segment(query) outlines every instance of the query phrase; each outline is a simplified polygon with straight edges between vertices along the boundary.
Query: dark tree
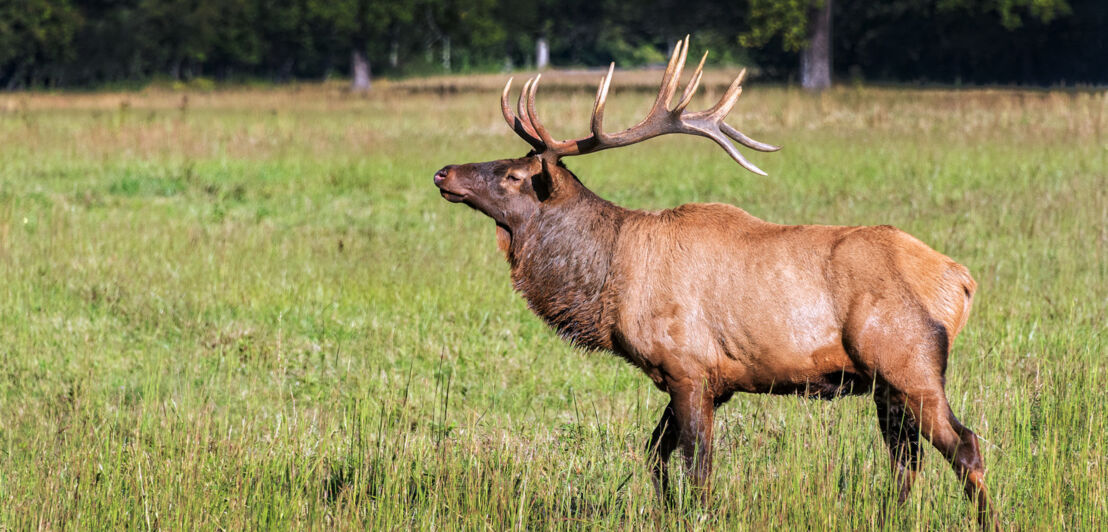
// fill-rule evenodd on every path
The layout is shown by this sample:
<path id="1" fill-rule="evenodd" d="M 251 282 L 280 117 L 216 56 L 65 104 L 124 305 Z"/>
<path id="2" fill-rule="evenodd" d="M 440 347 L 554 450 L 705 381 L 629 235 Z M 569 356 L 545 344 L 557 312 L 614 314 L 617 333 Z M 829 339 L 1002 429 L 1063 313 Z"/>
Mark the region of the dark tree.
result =
<path id="1" fill-rule="evenodd" d="M 740 2 L 712 0 L 411 0 L 0 0 L 0 89 L 95 85 L 107 82 L 144 83 L 160 77 L 185 81 L 202 76 L 223 79 L 266 78 L 276 81 L 350 76 L 353 90 L 367 90 L 375 74 L 398 75 L 532 68 L 547 57 L 552 67 L 599 67 L 613 61 L 624 67 L 661 64 L 675 41 L 694 34 L 695 50 L 712 49 L 709 64 L 753 65 L 762 77 L 781 80 L 797 79 L 812 90 L 828 86 L 834 76 L 900 82 L 1066 84 L 1108 82 L 1108 2 L 1101 0 L 747 0 Z"/>
<path id="2" fill-rule="evenodd" d="M 11 89 L 32 86 L 60 84 L 66 75 L 61 65 L 75 56 L 77 51 L 73 45 L 73 38 L 81 22 L 80 15 L 69 0 L 0 0 L 0 87 Z"/>

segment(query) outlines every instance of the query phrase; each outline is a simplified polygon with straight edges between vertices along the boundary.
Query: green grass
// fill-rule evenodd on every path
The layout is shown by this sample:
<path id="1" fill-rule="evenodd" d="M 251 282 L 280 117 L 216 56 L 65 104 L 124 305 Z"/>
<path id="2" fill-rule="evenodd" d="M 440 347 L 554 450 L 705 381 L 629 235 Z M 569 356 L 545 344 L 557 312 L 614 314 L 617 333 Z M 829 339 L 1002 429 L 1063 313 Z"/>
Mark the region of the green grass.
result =
<path id="1" fill-rule="evenodd" d="M 409 92 L 395 86 L 359 99 L 325 87 L 179 94 L 0 95 L 0 529 L 515 529 L 639 528 L 860 530 L 876 527 L 892 483 L 872 404 L 865 396 L 829 402 L 738 395 L 718 412 L 715 496 L 707 508 L 685 503 L 661 513 L 644 466 L 644 444 L 666 400 L 639 372 L 609 355 L 573 350 L 548 330 L 513 291 L 488 218 L 440 199 L 430 175 L 443 165 L 522 155 L 527 147 L 502 124 L 494 92 Z M 845 88 L 820 96 L 754 84 L 729 120 L 759 140 L 786 145 L 782 152 L 750 156 L 771 178 L 745 173 L 706 139 L 667 138 L 566 162 L 596 192 L 625 206 L 654 209 L 695 201 L 723 201 L 778 223 L 895 224 L 969 267 L 980 284 L 975 308 L 951 355 L 946 391 L 959 418 L 986 439 L 987 480 L 1006 525 L 1024 529 L 1095 529 L 1108 519 L 1108 340 L 1108 95 L 1099 93 L 985 91 L 959 92 Z M 886 524 L 892 530 L 972 529 L 974 523 L 950 467 L 928 446 L 925 468 L 907 506 Z M 539 110 L 559 136 L 586 132 L 592 88 L 545 92 Z M 609 98 L 608 127 L 627 126 L 648 107 L 649 93 L 617 90 Z"/>

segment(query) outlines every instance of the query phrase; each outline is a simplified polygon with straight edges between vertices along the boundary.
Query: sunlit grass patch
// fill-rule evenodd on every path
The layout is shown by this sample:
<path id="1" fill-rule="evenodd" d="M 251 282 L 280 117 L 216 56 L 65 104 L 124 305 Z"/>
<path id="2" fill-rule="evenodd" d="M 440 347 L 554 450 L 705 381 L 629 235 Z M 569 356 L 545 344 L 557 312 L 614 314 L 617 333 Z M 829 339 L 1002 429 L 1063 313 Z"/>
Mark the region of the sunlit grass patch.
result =
<path id="1" fill-rule="evenodd" d="M 505 128 L 496 103 L 503 76 L 383 84 L 367 98 L 347 94 L 334 85 L 258 90 L 0 96 L 0 484 L 0 525 L 12 528 L 398 528 L 497 529 L 516 528 L 869 529 L 877 526 L 891 481 L 871 402 L 864 396 L 831 403 L 739 395 L 719 411 L 714 501 L 703 509 L 683 498 L 667 513 L 656 504 L 644 462 L 644 445 L 666 399 L 644 377 L 614 357 L 574 350 L 553 335 L 513 292 L 491 220 L 441 200 L 430 179 L 441 165 L 522 155 L 528 148 Z M 1093 92 L 908 90 L 862 87 L 840 88 L 820 96 L 751 82 L 730 120 L 753 137 L 785 146 L 782 152 L 750 156 L 770 177 L 748 175 L 705 139 L 667 138 L 566 162 L 596 192 L 631 208 L 660 209 L 691 201 L 724 201 L 778 223 L 894 224 L 969 267 L 980 285 L 973 313 L 951 356 L 946 389 L 956 414 L 984 438 L 989 484 L 1006 524 L 1025 529 L 1093 529 L 1108 518 L 1106 327 L 1108 316 L 1108 95 Z M 930 449 L 909 504 L 886 523 L 893 529 L 970 529 L 974 524 L 950 468 Z M 585 133 L 596 72 L 543 81 L 542 114 L 556 136 Z M 611 129 L 632 124 L 654 95 L 633 85 L 656 81 L 657 73 L 618 73 L 607 113 Z M 714 73 L 693 108 L 712 103 L 731 72 Z"/>

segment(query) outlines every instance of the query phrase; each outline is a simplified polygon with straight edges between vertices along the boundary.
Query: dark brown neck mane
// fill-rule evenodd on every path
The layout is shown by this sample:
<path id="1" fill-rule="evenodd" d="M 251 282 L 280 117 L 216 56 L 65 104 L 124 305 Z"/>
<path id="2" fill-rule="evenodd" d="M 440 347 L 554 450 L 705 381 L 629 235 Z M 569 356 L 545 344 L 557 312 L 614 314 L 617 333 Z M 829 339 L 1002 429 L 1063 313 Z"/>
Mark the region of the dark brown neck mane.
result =
<path id="1" fill-rule="evenodd" d="M 559 335 L 579 346 L 591 349 L 612 350 L 611 334 L 614 317 L 607 313 L 603 293 L 621 224 L 630 211 L 598 197 L 578 182 L 570 183 L 564 197 L 553 199 L 521 227 L 513 231 L 511 246 L 508 255 L 514 287 L 523 295 L 532 310 L 558 331 Z"/>

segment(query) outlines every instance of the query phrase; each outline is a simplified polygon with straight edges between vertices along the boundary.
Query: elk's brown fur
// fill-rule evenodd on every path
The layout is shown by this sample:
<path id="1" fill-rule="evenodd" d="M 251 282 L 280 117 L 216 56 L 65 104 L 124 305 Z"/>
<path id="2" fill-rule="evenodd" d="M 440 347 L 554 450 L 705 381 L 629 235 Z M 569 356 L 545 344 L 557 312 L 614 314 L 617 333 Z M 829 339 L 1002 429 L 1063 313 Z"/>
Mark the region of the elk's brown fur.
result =
<path id="1" fill-rule="evenodd" d="M 723 204 L 691 204 L 656 212 L 628 210 L 594 195 L 557 158 L 566 154 L 541 150 L 548 136 L 533 123 L 521 125 L 517 120 L 513 129 L 536 132 L 529 140 L 537 150 L 519 159 L 446 166 L 434 178 L 446 200 L 465 203 L 495 219 L 498 245 L 508 258 L 513 282 L 533 310 L 567 339 L 585 348 L 614 352 L 645 372 L 671 399 L 649 441 L 650 464 L 659 494 L 667 494 L 667 460 L 681 446 L 691 481 L 708 494 L 714 410 L 736 392 L 794 394 L 823 398 L 872 392 L 903 502 L 920 467 L 919 437 L 927 438 L 950 462 L 976 506 L 982 527 L 997 528 L 984 483 L 984 468 L 976 436 L 952 415 L 943 387 L 949 348 L 967 321 L 976 285 L 966 268 L 892 226 L 856 227 L 775 224 L 758 219 L 739 208 Z M 590 145 L 562 143 L 567 151 Z"/>

